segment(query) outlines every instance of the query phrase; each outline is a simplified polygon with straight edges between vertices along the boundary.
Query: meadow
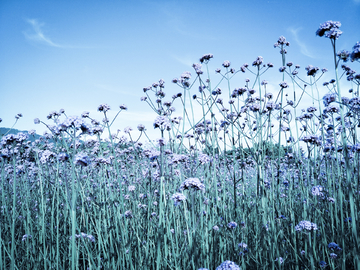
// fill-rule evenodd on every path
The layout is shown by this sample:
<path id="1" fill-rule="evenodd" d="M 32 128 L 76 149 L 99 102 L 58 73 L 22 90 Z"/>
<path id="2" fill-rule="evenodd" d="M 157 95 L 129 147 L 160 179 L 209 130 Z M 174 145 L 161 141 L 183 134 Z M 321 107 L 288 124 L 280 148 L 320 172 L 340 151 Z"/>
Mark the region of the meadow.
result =
<path id="1" fill-rule="evenodd" d="M 351 51 L 337 51 L 336 42 L 342 33 L 339 22 L 328 21 L 320 25 L 316 33 L 320 41 L 332 46 L 334 62 L 334 78 L 327 82 L 322 81 L 322 76 L 328 70 L 309 65 L 304 79 L 299 76 L 300 67 L 287 60 L 290 43 L 282 35 L 275 44 L 273 50 L 280 54 L 282 66 L 276 67 L 259 56 L 252 64 L 244 64 L 237 70 L 226 60 L 211 78 L 210 66 L 213 56 L 205 53 L 193 67 L 193 73 L 185 72 L 171 82 L 181 91 L 171 97 L 166 96 L 165 82 L 161 80 L 143 89 L 144 95 L 141 100 L 152 108 L 156 116 L 152 127 L 159 131 L 159 139 L 146 145 L 134 138 L 132 128 L 124 128 L 125 136 L 112 132 L 111 128 L 117 116 L 128 107 L 121 104 L 115 118 L 109 120 L 108 113 L 110 107 L 106 104 L 99 105 L 98 109 L 104 116 L 102 122 L 93 118 L 86 111 L 80 116 L 67 116 L 64 110 L 51 112 L 46 120 L 34 119 L 35 124 L 45 124 L 49 131 L 38 139 L 30 140 L 35 132 L 2 135 L 0 146 L 1 189 L 0 234 L 0 269 L 210 269 L 360 269 L 359 209 L 360 185 L 360 143 L 357 131 L 360 126 L 360 75 L 350 67 L 360 64 L 360 42 L 355 43 Z M 278 69 L 279 80 L 274 88 L 265 79 L 268 70 Z M 303 95 L 310 95 L 313 101 L 301 110 Z M 183 106 L 182 116 L 174 116 L 176 103 Z M 147 136 L 145 126 L 140 124 L 137 128 L 142 136 Z M 239 77 L 243 84 L 234 87 L 232 82 Z M 326 88 L 328 93 L 320 98 L 319 88 Z M 349 84 L 353 87 L 349 91 L 341 86 Z M 197 113 L 194 106 L 200 106 L 202 114 Z M 220 88 L 220 82 L 227 87 Z"/>

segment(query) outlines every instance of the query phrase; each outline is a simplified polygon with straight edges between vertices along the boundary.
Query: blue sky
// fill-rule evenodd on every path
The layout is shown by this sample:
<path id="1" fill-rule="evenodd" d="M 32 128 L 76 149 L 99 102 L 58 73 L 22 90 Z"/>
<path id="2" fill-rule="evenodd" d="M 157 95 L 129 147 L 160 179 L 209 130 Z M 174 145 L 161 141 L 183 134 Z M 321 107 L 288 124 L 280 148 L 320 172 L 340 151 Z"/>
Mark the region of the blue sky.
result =
<path id="1" fill-rule="evenodd" d="M 338 41 L 338 49 L 350 50 L 360 38 L 360 0 L 326 1 L 305 0 L 301 1 L 192 1 L 66 1 L 34 1 L 0 0 L 0 109 L 1 127 L 11 127 L 18 112 L 24 115 L 14 127 L 21 130 L 35 129 L 40 135 L 47 129 L 43 126 L 33 124 L 33 118 L 39 118 L 45 121 L 49 112 L 63 108 L 68 115 L 79 115 L 84 111 L 89 111 L 91 116 L 99 120 L 103 118 L 97 110 L 98 105 L 105 102 L 111 106 L 111 116 L 115 115 L 119 105 L 126 104 L 129 110 L 121 113 L 113 126 L 113 131 L 130 126 L 135 130 L 138 124 L 144 124 L 152 139 L 160 137 L 158 130 L 154 131 L 152 124 L 156 115 L 146 103 L 139 101 L 144 94 L 142 89 L 161 79 L 165 80 L 166 100 L 170 100 L 172 95 L 181 91 L 170 81 L 185 71 L 193 71 L 191 65 L 198 62 L 202 54 L 211 53 L 215 56 L 209 63 L 212 79 L 217 80 L 214 70 L 222 65 L 224 60 L 229 60 L 236 70 L 244 63 L 250 64 L 259 56 L 264 57 L 264 63 L 271 62 L 276 66 L 274 76 L 263 75 L 270 84 L 278 85 L 282 77 L 277 71 L 281 64 L 281 56 L 273 45 L 282 34 L 290 43 L 287 59 L 301 66 L 302 71 L 308 64 L 329 69 L 328 78 L 332 78 L 333 64 L 330 41 L 314 35 L 320 24 L 328 20 L 341 21 L 343 34 Z M 174 116 L 183 115 L 178 106 Z M 243 81 L 247 75 L 240 75 L 239 83 Z M 232 88 L 244 86 L 234 84 Z M 359 69 L 354 63 L 354 70 Z M 197 93 L 194 88 L 191 94 Z"/>

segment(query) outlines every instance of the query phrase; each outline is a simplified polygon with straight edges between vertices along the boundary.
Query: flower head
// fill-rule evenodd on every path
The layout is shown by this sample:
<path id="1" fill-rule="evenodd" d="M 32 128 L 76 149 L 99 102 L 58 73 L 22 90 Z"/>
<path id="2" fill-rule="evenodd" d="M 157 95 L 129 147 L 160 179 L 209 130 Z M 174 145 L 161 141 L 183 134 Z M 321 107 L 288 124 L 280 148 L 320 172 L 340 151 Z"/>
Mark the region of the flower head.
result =
<path id="1" fill-rule="evenodd" d="M 360 43 L 359 41 L 353 46 L 353 50 L 350 56 L 352 62 L 358 60 L 360 60 Z"/>
<path id="2" fill-rule="evenodd" d="M 316 35 L 317 35 L 321 37 L 325 35 L 325 37 L 327 37 L 331 39 L 337 39 L 342 33 L 343 32 L 339 30 L 339 28 L 341 25 L 341 23 L 337 21 L 333 21 L 329 20 L 321 24 L 320 25 L 319 29 L 316 31 Z"/>
<path id="3" fill-rule="evenodd" d="M 228 261 L 225 261 L 215 269 L 218 270 L 241 270 L 241 269 L 238 265 L 231 261 L 227 260 Z"/>
<path id="4" fill-rule="evenodd" d="M 88 166 L 90 163 L 90 159 L 87 155 L 86 153 L 80 153 L 76 154 L 76 155 L 74 159 L 74 163 L 75 165 Z"/>
<path id="5" fill-rule="evenodd" d="M 182 190 L 191 189 L 205 191 L 205 185 L 201 183 L 199 179 L 197 178 L 188 178 L 181 184 L 180 189 Z"/>
<path id="6" fill-rule="evenodd" d="M 166 130 L 165 129 L 169 131 L 170 129 L 171 131 L 171 127 L 170 122 L 168 118 L 164 116 L 159 116 L 155 119 L 154 124 L 154 129 L 159 128 L 162 130 Z"/>
<path id="7" fill-rule="evenodd" d="M 255 66 L 260 66 L 263 62 L 263 58 L 264 57 L 258 56 L 256 60 L 254 61 L 252 65 Z"/>
<path id="8" fill-rule="evenodd" d="M 298 231 L 306 230 L 308 231 L 317 230 L 318 228 L 316 224 L 314 223 L 309 222 L 311 221 L 302 220 L 304 221 L 300 221 L 298 225 L 295 226 L 295 230 Z"/>
<path id="9" fill-rule="evenodd" d="M 205 63 L 203 62 L 207 63 L 212 57 L 213 59 L 213 55 L 211 54 L 204 54 L 200 59 L 200 61 L 199 59 L 200 63 Z"/>
<path id="10" fill-rule="evenodd" d="M 108 112 L 106 111 L 110 110 L 110 106 L 106 104 L 101 104 L 100 106 L 99 104 L 98 111 L 103 112 Z"/>
<path id="11" fill-rule="evenodd" d="M 238 226 L 237 223 L 232 221 L 233 222 L 228 223 L 227 227 L 228 225 L 228 228 L 233 229 L 237 227 Z"/>
<path id="12" fill-rule="evenodd" d="M 184 194 L 180 193 L 177 193 L 173 194 L 171 198 L 174 200 L 174 204 L 177 205 L 178 205 L 182 202 L 186 200 L 186 196 Z"/>
<path id="13" fill-rule="evenodd" d="M 342 61 L 347 62 L 349 60 L 351 53 L 349 51 L 343 50 L 339 52 L 338 51 L 337 55 Z"/>

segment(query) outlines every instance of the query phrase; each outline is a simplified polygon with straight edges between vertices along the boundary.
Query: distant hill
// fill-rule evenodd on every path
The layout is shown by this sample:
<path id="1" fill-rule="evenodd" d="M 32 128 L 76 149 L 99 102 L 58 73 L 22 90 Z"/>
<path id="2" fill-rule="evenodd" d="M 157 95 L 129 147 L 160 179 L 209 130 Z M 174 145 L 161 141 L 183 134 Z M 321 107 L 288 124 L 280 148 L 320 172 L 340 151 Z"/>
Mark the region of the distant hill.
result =
<path id="1" fill-rule="evenodd" d="M 16 129 L 13 128 L 13 129 L 2 127 L 0 127 L 0 138 L 6 134 L 16 134 L 20 132 L 28 134 L 28 131 L 24 131 Z M 42 135 L 34 134 L 34 136 L 29 136 L 29 140 L 33 142 L 34 141 L 37 139 L 39 139 L 41 136 Z"/>

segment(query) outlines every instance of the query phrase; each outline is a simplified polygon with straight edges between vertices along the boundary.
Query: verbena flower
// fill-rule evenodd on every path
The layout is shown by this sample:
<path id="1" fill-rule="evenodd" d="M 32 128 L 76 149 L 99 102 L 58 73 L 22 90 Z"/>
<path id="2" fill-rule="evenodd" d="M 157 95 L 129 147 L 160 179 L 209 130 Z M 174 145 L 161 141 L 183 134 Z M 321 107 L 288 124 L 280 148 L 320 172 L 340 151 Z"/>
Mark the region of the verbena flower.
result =
<path id="1" fill-rule="evenodd" d="M 337 95 L 334 93 L 329 93 L 323 96 L 323 102 L 325 107 L 326 107 L 331 103 L 336 101 Z"/>
<path id="2" fill-rule="evenodd" d="M 224 65 L 222 66 L 226 68 L 231 66 L 229 65 L 231 64 L 230 61 L 226 61 L 228 60 L 224 61 L 222 65 Z"/>
<path id="3" fill-rule="evenodd" d="M 90 163 L 91 162 L 90 159 L 86 153 L 80 153 L 76 154 L 76 155 L 74 159 L 74 163 L 75 165 L 88 166 Z"/>
<path id="4" fill-rule="evenodd" d="M 332 242 L 328 244 L 328 248 L 332 251 L 336 251 L 337 252 L 342 251 L 342 249 L 339 245 L 334 242 Z"/>
<path id="5" fill-rule="evenodd" d="M 127 110 L 127 106 L 123 104 L 118 107 L 122 110 Z"/>
<path id="6" fill-rule="evenodd" d="M 32 238 L 32 235 L 25 234 L 24 236 L 23 234 L 22 241 L 24 241 L 28 239 Z"/>
<path id="7" fill-rule="evenodd" d="M 232 221 L 233 222 L 228 223 L 227 227 L 228 225 L 228 228 L 233 229 L 237 227 L 239 225 L 237 223 Z"/>
<path id="8" fill-rule="evenodd" d="M 309 231 L 314 231 L 318 229 L 317 225 L 314 223 L 309 222 L 311 221 L 302 220 L 304 221 L 300 221 L 299 224 L 295 226 L 295 230 L 298 231 L 306 230 Z"/>
<path id="9" fill-rule="evenodd" d="M 327 37 L 331 39 L 337 39 L 342 33 L 343 32 L 339 30 L 339 28 L 341 25 L 341 23 L 337 21 L 333 21 L 329 20 L 321 24 L 320 25 L 319 29 L 316 31 L 316 35 L 317 35 L 321 37 L 325 35 L 325 37 Z"/>
<path id="10" fill-rule="evenodd" d="M 110 106 L 106 104 L 101 104 L 100 106 L 99 104 L 98 111 L 102 112 L 106 112 L 110 110 Z"/>
<path id="11" fill-rule="evenodd" d="M 319 72 L 319 68 L 317 67 L 311 66 L 313 65 L 309 65 L 306 67 L 305 68 L 307 71 L 307 75 L 310 76 L 315 76 L 317 72 L 318 70 Z"/>
<path id="12" fill-rule="evenodd" d="M 129 210 L 124 213 L 125 218 L 132 218 L 133 217 L 132 212 L 133 211 Z"/>
<path id="13" fill-rule="evenodd" d="M 343 50 L 339 52 L 338 51 L 337 55 L 339 58 L 341 60 L 345 62 L 347 62 L 349 60 L 351 53 L 349 51 Z"/>
<path id="14" fill-rule="evenodd" d="M 186 200 L 186 196 L 184 194 L 180 193 L 177 193 L 173 194 L 171 198 L 174 200 L 174 204 L 177 206 L 178 205 L 182 202 Z"/>
<path id="15" fill-rule="evenodd" d="M 290 43 L 285 40 L 287 39 L 283 36 L 280 36 L 277 42 L 277 43 L 274 44 L 274 48 L 279 47 L 282 45 L 285 46 L 290 46 Z"/>
<path id="16" fill-rule="evenodd" d="M 214 227 L 213 225 L 213 230 L 218 231 L 219 231 L 219 227 L 215 225 Z"/>
<path id="17" fill-rule="evenodd" d="M 263 62 L 263 58 L 264 57 L 258 56 L 256 60 L 254 61 L 252 65 L 255 66 L 260 66 Z"/>
<path id="18" fill-rule="evenodd" d="M 324 196 L 324 193 L 322 191 L 324 190 L 322 186 L 318 185 L 313 187 L 312 186 L 311 193 L 315 196 Z"/>
<path id="19" fill-rule="evenodd" d="M 357 42 L 353 47 L 353 51 L 351 53 L 350 57 L 352 62 L 359 60 L 360 60 L 360 42 Z"/>
<path id="20" fill-rule="evenodd" d="M 205 191 L 205 185 L 203 183 L 202 184 L 198 178 L 188 178 L 181 184 L 180 189 L 182 190 L 191 189 Z"/>
<path id="21" fill-rule="evenodd" d="M 199 61 L 202 63 L 208 63 L 208 62 L 212 57 L 213 59 L 213 55 L 211 54 L 204 54 L 200 59 Z"/>
<path id="22" fill-rule="evenodd" d="M 286 82 L 282 82 L 279 84 L 281 88 L 288 88 L 288 84 Z"/>
<path id="23" fill-rule="evenodd" d="M 275 261 L 279 261 L 279 262 L 281 265 L 284 261 L 285 260 L 281 257 L 277 258 L 276 257 Z"/>
<path id="24" fill-rule="evenodd" d="M 217 267 L 216 270 L 241 270 L 241 269 L 238 265 L 231 261 L 227 260 L 226 260 Z"/>
<path id="25" fill-rule="evenodd" d="M 95 237 L 91 235 L 84 233 L 81 232 L 80 234 L 75 234 L 75 238 L 79 239 L 78 238 L 88 239 L 92 242 L 95 242 Z M 72 238 L 73 237 L 68 238 L 71 240 Z"/>
<path id="26" fill-rule="evenodd" d="M 159 128 L 162 130 L 167 130 L 167 131 L 171 130 L 171 127 L 170 122 L 168 118 L 164 116 L 159 116 L 155 119 L 154 124 L 154 129 Z"/>
<path id="27" fill-rule="evenodd" d="M 319 264 L 321 268 L 325 268 L 327 265 L 328 264 L 324 261 L 320 261 Z"/>

